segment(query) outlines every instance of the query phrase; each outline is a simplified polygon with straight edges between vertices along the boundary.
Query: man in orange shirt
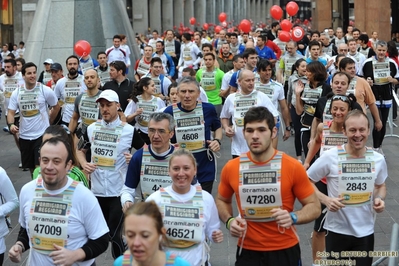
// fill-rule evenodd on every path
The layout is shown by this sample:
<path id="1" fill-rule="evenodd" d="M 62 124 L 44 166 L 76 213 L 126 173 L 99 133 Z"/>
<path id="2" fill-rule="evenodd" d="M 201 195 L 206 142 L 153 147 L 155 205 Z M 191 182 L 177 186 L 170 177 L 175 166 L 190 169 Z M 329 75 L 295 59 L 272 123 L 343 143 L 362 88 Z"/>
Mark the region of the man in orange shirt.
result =
<path id="1" fill-rule="evenodd" d="M 302 265 L 300 252 L 299 241 L 294 225 L 308 223 L 316 219 L 320 214 L 320 205 L 314 190 L 302 165 L 295 159 L 277 150 L 272 147 L 272 139 L 278 135 L 273 116 L 265 107 L 253 107 L 248 110 L 244 118 L 244 136 L 250 151 L 228 162 L 223 168 L 216 201 L 220 218 L 226 225 L 232 236 L 239 238 L 235 266 L 254 265 Z M 235 193 L 239 213 L 238 217 L 233 217 L 232 204 L 232 197 Z M 302 205 L 302 209 L 293 212 L 296 197 Z"/>

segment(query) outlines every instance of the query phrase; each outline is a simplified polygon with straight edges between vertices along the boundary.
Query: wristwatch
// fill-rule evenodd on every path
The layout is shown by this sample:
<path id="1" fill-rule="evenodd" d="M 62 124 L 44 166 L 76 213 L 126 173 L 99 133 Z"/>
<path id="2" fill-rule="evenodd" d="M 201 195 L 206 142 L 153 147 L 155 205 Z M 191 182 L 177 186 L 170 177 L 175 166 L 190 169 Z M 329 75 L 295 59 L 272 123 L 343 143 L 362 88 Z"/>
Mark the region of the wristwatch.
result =
<path id="1" fill-rule="evenodd" d="M 291 131 L 291 126 L 287 126 L 285 129 L 288 131 Z"/>
<path id="2" fill-rule="evenodd" d="M 295 212 L 291 212 L 290 215 L 294 225 L 295 224 L 296 224 L 298 219 L 297 214 Z"/>

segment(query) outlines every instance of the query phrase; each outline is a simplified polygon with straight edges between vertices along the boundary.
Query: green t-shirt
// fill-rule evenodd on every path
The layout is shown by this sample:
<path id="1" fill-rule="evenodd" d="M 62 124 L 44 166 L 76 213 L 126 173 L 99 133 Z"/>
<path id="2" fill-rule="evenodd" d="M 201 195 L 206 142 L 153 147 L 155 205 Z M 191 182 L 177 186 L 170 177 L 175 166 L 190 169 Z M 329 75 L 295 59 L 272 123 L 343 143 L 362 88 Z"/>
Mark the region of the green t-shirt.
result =
<path id="1" fill-rule="evenodd" d="M 88 188 L 89 188 L 89 184 L 87 179 L 83 172 L 77 167 L 75 165 L 68 174 L 68 176 L 72 178 L 72 179 L 80 182 L 85 186 Z M 32 176 L 32 180 L 36 179 L 39 175 L 41 170 L 40 167 L 37 167 L 34 171 Z"/>
<path id="2" fill-rule="evenodd" d="M 219 95 L 221 87 L 224 74 L 224 72 L 218 68 L 215 68 L 213 72 L 209 72 L 205 71 L 206 70 L 202 68 L 197 71 L 196 75 L 196 79 L 200 84 L 205 91 L 207 95 L 208 99 L 208 102 L 214 105 L 217 105 L 222 104 L 222 99 Z"/>

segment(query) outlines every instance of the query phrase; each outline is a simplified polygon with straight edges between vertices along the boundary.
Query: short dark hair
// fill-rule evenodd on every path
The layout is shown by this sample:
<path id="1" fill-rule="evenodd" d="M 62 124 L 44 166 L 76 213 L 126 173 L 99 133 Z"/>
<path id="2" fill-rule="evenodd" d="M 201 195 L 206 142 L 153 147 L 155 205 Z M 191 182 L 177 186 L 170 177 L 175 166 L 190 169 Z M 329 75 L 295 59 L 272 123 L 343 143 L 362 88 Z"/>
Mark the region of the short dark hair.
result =
<path id="1" fill-rule="evenodd" d="M 150 64 L 151 68 L 154 64 L 155 63 L 157 62 L 161 64 L 162 65 L 163 64 L 161 58 L 157 57 L 153 57 L 150 62 Z"/>
<path id="2" fill-rule="evenodd" d="M 327 73 L 325 67 L 321 62 L 317 61 L 314 61 L 307 64 L 306 69 L 313 74 L 312 76 L 314 80 L 320 83 L 323 82 L 323 83 L 326 81 L 327 77 Z"/>
<path id="3" fill-rule="evenodd" d="M 187 73 L 191 74 L 190 75 L 190 76 L 195 77 L 196 73 L 194 69 L 190 67 L 187 67 L 183 69 L 182 72 Z"/>
<path id="4" fill-rule="evenodd" d="M 16 66 L 16 60 L 14 59 L 5 59 L 4 61 L 5 65 L 7 63 L 11 63 L 11 64 L 13 67 Z"/>
<path id="5" fill-rule="evenodd" d="M 352 58 L 346 57 L 342 59 L 341 60 L 339 64 L 339 68 L 340 70 L 344 70 L 347 66 L 347 65 L 352 64 L 356 64 L 356 63 Z"/>
<path id="6" fill-rule="evenodd" d="M 316 30 L 315 31 L 311 31 L 310 36 L 313 36 L 315 34 L 319 36 L 320 38 L 320 32 Z"/>
<path id="7" fill-rule="evenodd" d="M 24 58 L 18 58 L 14 60 L 17 62 L 19 62 L 23 65 L 25 65 L 26 62 Z"/>
<path id="8" fill-rule="evenodd" d="M 213 47 L 212 44 L 208 43 L 204 43 L 203 45 L 202 43 L 202 50 L 205 46 L 206 47 L 210 48 L 210 51 L 213 51 Z"/>
<path id="9" fill-rule="evenodd" d="M 233 62 L 238 62 L 238 59 L 243 58 L 242 56 L 243 55 L 237 54 L 233 56 Z"/>
<path id="10" fill-rule="evenodd" d="M 103 54 L 107 56 L 105 52 L 104 51 L 100 51 L 99 53 L 98 51 L 97 58 L 101 55 Z"/>
<path id="11" fill-rule="evenodd" d="M 308 46 L 310 50 L 313 46 L 318 46 L 320 49 L 321 46 L 319 42 L 314 40 L 312 41 L 310 41 Z"/>
<path id="12" fill-rule="evenodd" d="M 159 43 L 163 46 L 161 47 L 164 47 L 164 42 L 162 41 L 158 41 L 155 43 Z"/>
<path id="13" fill-rule="evenodd" d="M 126 70 L 126 65 L 123 61 L 119 61 L 117 60 L 112 62 L 108 65 L 111 67 L 114 67 L 117 71 L 118 73 L 121 69 L 122 71 L 122 75 L 125 76 Z"/>
<path id="14" fill-rule="evenodd" d="M 266 42 L 267 40 L 267 35 L 265 34 L 261 34 L 257 37 L 259 38 L 263 41 Z"/>
<path id="15" fill-rule="evenodd" d="M 66 60 L 66 64 L 68 64 L 69 59 L 73 58 L 77 60 L 78 64 L 79 62 L 79 58 L 75 55 L 70 55 Z"/>
<path id="16" fill-rule="evenodd" d="M 238 38 L 238 34 L 234 32 L 232 32 L 231 34 L 230 32 L 230 37 L 234 37 L 233 36 L 237 38 Z"/>
<path id="17" fill-rule="evenodd" d="M 215 55 L 212 53 L 205 53 L 203 57 L 204 59 L 206 55 L 207 56 L 211 56 L 213 59 L 214 61 L 216 59 Z"/>
<path id="18" fill-rule="evenodd" d="M 156 33 L 158 34 L 160 33 L 156 30 L 153 30 L 152 33 Z"/>
<path id="19" fill-rule="evenodd" d="M 189 33 L 186 32 L 181 35 L 187 40 L 191 40 L 191 36 L 193 36 Z"/>
<path id="20" fill-rule="evenodd" d="M 280 23 L 276 21 L 272 23 L 271 26 L 273 28 L 280 24 Z"/>
<path id="21" fill-rule="evenodd" d="M 122 40 L 121 36 L 117 34 L 118 35 L 114 35 L 113 37 L 113 40 L 116 39 Z"/>
<path id="22" fill-rule="evenodd" d="M 37 70 L 37 66 L 32 62 L 27 62 L 29 63 L 24 64 L 21 70 L 22 75 L 24 76 L 26 73 L 26 69 L 31 67 L 35 67 L 36 71 Z"/>
<path id="23" fill-rule="evenodd" d="M 270 66 L 272 69 L 273 71 L 273 66 L 271 62 L 270 61 L 265 59 L 261 59 L 257 64 L 257 70 L 258 72 L 263 71 L 265 71 L 268 66 Z"/>
<path id="24" fill-rule="evenodd" d="M 246 127 L 247 123 L 256 122 L 261 122 L 266 121 L 267 125 L 271 131 L 275 126 L 275 121 L 273 116 L 271 112 L 265 107 L 261 106 L 256 106 L 258 107 L 251 107 L 246 113 L 244 117 L 244 130 Z"/>
<path id="25" fill-rule="evenodd" d="M 15 55 L 13 53 L 9 53 L 6 57 L 10 57 L 10 59 L 15 59 Z"/>
<path id="26" fill-rule="evenodd" d="M 25 44 L 22 40 L 21 42 L 20 40 L 19 45 L 25 45 Z"/>
<path id="27" fill-rule="evenodd" d="M 358 40 L 362 41 L 362 43 L 367 44 L 369 40 L 369 36 L 366 34 L 361 34 L 358 38 Z"/>
<path id="28" fill-rule="evenodd" d="M 243 53 L 242 55 L 244 59 L 249 59 L 247 58 L 251 55 L 255 55 L 254 54 L 258 55 L 257 51 L 253 48 L 246 48 Z"/>
<path id="29" fill-rule="evenodd" d="M 360 30 L 357 28 L 353 28 L 352 33 L 353 35 L 353 32 L 359 32 L 360 34 Z"/>

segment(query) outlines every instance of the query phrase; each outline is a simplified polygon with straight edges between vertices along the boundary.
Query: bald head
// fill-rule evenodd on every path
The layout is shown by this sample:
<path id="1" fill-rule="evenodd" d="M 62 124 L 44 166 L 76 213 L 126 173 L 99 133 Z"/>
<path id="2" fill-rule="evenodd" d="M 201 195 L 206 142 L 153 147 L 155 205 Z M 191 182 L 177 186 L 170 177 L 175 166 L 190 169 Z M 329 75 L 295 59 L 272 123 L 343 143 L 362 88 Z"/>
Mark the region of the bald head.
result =
<path id="1" fill-rule="evenodd" d="M 84 81 L 86 86 L 88 90 L 92 90 L 98 88 L 100 81 L 97 71 L 93 69 L 88 69 L 90 70 L 85 71 L 84 76 Z"/>
<path id="2" fill-rule="evenodd" d="M 244 69 L 240 71 L 238 75 L 238 84 L 240 85 L 241 89 L 241 93 L 245 95 L 250 94 L 253 90 L 254 88 L 255 76 L 254 72 L 251 71 L 247 69 Z"/>

